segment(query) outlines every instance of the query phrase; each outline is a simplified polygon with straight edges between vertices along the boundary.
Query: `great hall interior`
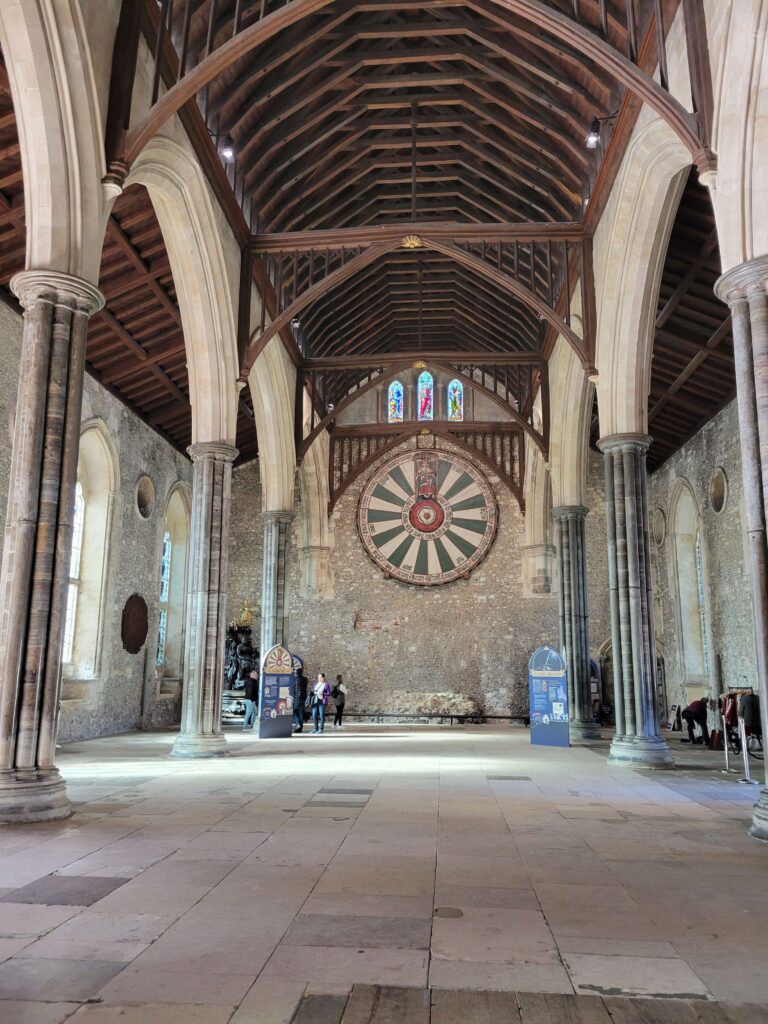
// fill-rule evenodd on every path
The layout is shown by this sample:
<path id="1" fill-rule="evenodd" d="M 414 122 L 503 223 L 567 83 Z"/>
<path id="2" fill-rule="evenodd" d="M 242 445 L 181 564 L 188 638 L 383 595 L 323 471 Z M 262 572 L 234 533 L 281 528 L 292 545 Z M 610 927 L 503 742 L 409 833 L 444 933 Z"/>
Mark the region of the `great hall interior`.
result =
<path id="1" fill-rule="evenodd" d="M 10 1024 L 662 1024 L 757 1024 L 768 1020 L 768 793 L 763 743 L 768 716 L 768 0 L 122 0 L 0 0 L 0 514 L 4 528 L 0 591 L 0 1022 Z"/>

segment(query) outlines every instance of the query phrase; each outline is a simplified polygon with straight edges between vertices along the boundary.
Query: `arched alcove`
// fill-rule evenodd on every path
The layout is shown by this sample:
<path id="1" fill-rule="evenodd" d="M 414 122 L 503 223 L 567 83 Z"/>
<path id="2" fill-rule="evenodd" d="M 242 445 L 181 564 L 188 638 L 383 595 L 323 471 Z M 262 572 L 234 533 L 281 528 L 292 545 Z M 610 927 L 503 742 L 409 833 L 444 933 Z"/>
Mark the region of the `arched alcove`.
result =
<path id="1" fill-rule="evenodd" d="M 699 510 L 693 493 L 687 481 L 679 480 L 672 501 L 670 520 L 670 537 L 672 544 L 673 572 L 680 668 L 683 682 L 691 698 L 691 687 L 708 688 L 711 675 L 711 653 L 707 606 L 707 590 L 704 549 Z"/>
<path id="2" fill-rule="evenodd" d="M 64 675 L 69 678 L 92 679 L 98 675 L 104 625 L 111 531 L 119 477 L 117 457 L 113 443 L 105 425 L 100 421 L 93 421 L 85 425 L 80 440 L 76 502 L 75 539 L 70 565 L 70 578 L 65 623 Z"/>
<path id="3" fill-rule="evenodd" d="M 180 679 L 182 675 L 185 625 L 185 605 L 190 523 L 189 497 L 182 485 L 178 484 L 172 490 L 166 506 L 159 570 L 160 579 L 158 617 L 158 633 L 156 651 L 156 667 L 158 675 L 166 679 Z"/>

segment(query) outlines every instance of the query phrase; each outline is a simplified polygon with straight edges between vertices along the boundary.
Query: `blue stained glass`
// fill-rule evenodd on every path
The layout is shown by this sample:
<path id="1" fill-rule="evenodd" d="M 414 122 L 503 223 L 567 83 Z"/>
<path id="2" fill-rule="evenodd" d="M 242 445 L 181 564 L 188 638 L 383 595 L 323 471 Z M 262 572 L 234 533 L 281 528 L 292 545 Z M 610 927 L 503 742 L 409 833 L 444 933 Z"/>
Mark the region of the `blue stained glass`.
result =
<path id="1" fill-rule="evenodd" d="M 387 423 L 403 423 L 403 386 L 401 382 L 397 380 L 391 383 L 388 390 L 388 400 Z"/>
<path id="2" fill-rule="evenodd" d="M 447 391 L 448 417 L 448 421 L 460 422 L 464 420 L 463 396 L 463 384 L 458 379 L 454 379 L 448 384 Z"/>
<path id="3" fill-rule="evenodd" d="M 418 378 L 418 420 L 432 420 L 434 411 L 434 384 L 432 375 L 427 371 L 423 371 Z"/>

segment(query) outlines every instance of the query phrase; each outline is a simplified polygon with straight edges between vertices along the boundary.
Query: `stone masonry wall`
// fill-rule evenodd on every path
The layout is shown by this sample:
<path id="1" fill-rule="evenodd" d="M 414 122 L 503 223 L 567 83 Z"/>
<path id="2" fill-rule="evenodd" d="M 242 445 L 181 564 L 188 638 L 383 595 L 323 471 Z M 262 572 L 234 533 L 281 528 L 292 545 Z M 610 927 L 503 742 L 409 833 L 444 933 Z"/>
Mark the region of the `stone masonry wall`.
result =
<path id="1" fill-rule="evenodd" d="M 679 633 L 673 516 L 673 503 L 681 481 L 688 481 L 698 508 L 702 541 L 706 604 L 709 624 L 712 673 L 710 692 L 714 694 L 731 685 L 755 685 L 755 648 L 746 547 L 747 542 L 743 513 L 742 477 L 736 402 L 734 401 L 705 426 L 699 433 L 653 474 L 650 480 L 651 514 L 660 509 L 665 518 L 666 535 L 662 545 L 652 544 L 655 564 L 654 585 L 656 608 L 656 634 L 665 658 L 668 702 L 686 705 L 692 697 L 687 691 L 678 638 Z M 728 483 L 727 502 L 721 514 L 714 513 L 709 496 L 710 477 L 718 466 L 724 470 Z"/>
<path id="2" fill-rule="evenodd" d="M 328 599 L 301 596 L 298 551 L 301 508 L 297 503 L 290 563 L 288 647 L 304 657 L 310 677 L 322 670 L 331 678 L 341 672 L 350 685 L 350 710 L 365 711 L 380 704 L 387 690 L 408 691 L 419 706 L 419 693 L 452 692 L 472 697 L 486 713 L 528 715 L 527 664 L 531 651 L 543 642 L 557 642 L 557 610 L 556 587 L 550 595 L 525 596 L 522 578 L 523 517 L 513 497 L 497 478 L 488 476 L 499 506 L 499 528 L 492 549 L 468 579 L 433 588 L 419 588 L 385 578 L 364 551 L 356 530 L 356 509 L 365 480 L 356 481 L 339 501 L 333 515 L 335 597 Z M 232 541 L 229 576 L 229 620 L 235 617 L 246 597 L 259 602 L 261 587 L 261 496 L 257 461 L 236 470 L 233 477 Z M 607 602 L 601 456 L 590 457 L 590 495 L 595 504 L 587 519 L 590 610 L 595 649 L 610 635 Z"/>
<path id="3" fill-rule="evenodd" d="M 171 490 L 178 481 L 191 482 L 191 463 L 86 374 L 82 421 L 99 420 L 111 438 L 117 457 L 120 486 L 114 502 L 108 552 L 106 599 L 103 615 L 103 637 L 98 676 L 84 680 L 63 679 L 58 736 L 62 742 L 127 731 L 139 727 L 143 717 L 144 726 L 167 725 L 179 721 L 181 680 L 158 680 L 155 669 L 158 617 L 159 571 L 166 504 Z M 22 327 L 21 317 L 0 301 L 0 350 L 4 359 L 0 376 L 0 423 L 6 432 L 6 443 L 0 447 L 0 527 L 4 528 L 10 461 L 10 439 L 15 408 Z M 137 655 L 124 651 L 121 638 L 122 610 L 129 595 L 140 593 L 149 607 L 148 639 Z M 151 516 L 145 520 L 138 514 L 135 491 L 138 478 L 146 473 L 154 484 L 155 504 Z"/>

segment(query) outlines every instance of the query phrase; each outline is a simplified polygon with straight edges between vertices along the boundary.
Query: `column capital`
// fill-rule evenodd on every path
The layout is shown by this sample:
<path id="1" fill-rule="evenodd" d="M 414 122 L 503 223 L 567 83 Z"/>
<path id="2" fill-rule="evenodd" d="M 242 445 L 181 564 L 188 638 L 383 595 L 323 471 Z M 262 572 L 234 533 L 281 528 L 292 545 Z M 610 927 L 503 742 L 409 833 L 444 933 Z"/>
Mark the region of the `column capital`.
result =
<path id="1" fill-rule="evenodd" d="M 552 508 L 552 515 L 554 519 L 559 520 L 575 519 L 584 521 L 589 511 L 587 507 L 579 505 L 563 505 Z"/>
<path id="2" fill-rule="evenodd" d="M 646 453 L 653 439 L 648 434 L 628 432 L 608 435 L 601 438 L 597 441 L 597 445 L 601 452 L 606 453 L 610 451 L 623 450 L 629 450 L 642 454 Z"/>
<path id="3" fill-rule="evenodd" d="M 27 309 L 38 301 L 48 302 L 54 305 L 63 305 L 91 316 L 105 305 L 105 298 L 98 288 L 86 280 L 61 272 L 50 270 L 28 270 L 17 273 L 11 280 L 10 287 L 23 307 Z"/>
<path id="4" fill-rule="evenodd" d="M 233 462 L 238 454 L 238 449 L 234 446 L 223 441 L 208 441 L 204 442 L 195 442 L 188 447 L 187 451 L 193 462 L 208 460 L 228 462 Z"/>
<path id="5" fill-rule="evenodd" d="M 262 520 L 265 525 L 273 523 L 284 523 L 288 524 L 292 523 L 294 516 L 293 510 L 269 510 L 262 513 Z"/>
<path id="6" fill-rule="evenodd" d="M 717 297 L 730 305 L 748 298 L 753 292 L 765 289 L 768 284 L 768 255 L 764 255 L 741 264 L 731 269 L 721 276 L 715 284 L 714 290 Z"/>

